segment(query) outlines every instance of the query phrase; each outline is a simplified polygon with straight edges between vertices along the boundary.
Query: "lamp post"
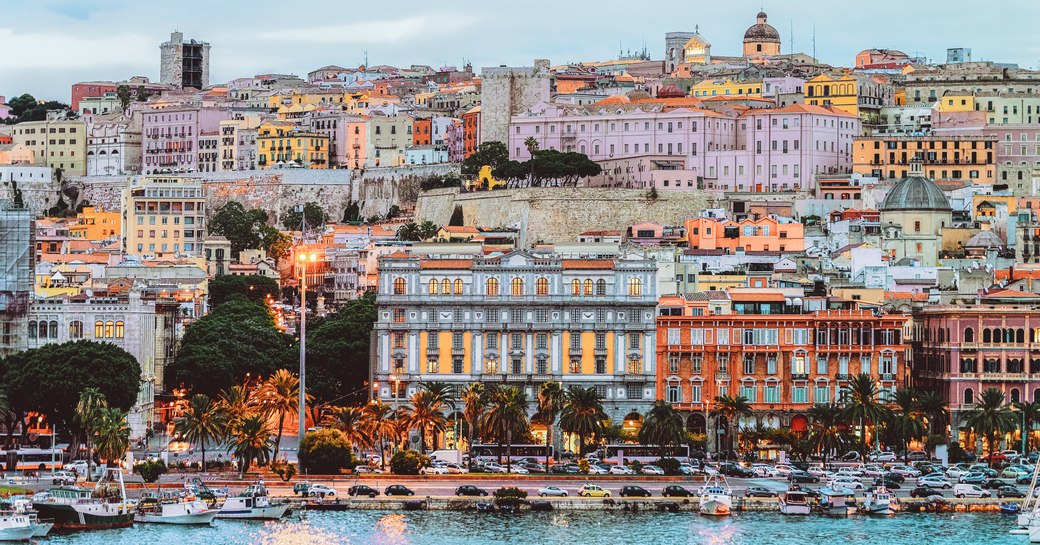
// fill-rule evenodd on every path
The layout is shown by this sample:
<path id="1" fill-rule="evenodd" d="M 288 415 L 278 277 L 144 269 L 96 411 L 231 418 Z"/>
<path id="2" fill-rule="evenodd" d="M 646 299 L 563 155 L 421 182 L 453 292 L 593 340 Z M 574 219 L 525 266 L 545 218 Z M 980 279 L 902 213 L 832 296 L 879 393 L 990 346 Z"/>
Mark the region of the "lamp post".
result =
<path id="1" fill-rule="evenodd" d="M 307 261 L 316 262 L 316 253 L 301 253 L 298 258 L 301 265 L 301 276 L 300 291 L 301 299 L 300 322 L 300 345 L 299 394 L 298 418 L 299 422 L 298 437 L 298 445 L 302 443 L 306 430 L 306 395 L 305 391 L 306 385 L 306 366 L 305 362 L 306 344 L 306 281 Z"/>

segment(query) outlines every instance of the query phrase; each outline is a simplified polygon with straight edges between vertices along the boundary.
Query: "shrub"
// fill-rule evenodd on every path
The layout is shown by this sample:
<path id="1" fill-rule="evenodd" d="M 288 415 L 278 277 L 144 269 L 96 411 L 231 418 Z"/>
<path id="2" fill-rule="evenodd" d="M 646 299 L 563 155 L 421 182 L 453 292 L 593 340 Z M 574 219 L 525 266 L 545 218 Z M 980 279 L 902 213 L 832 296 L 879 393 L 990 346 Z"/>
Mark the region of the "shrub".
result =
<path id="1" fill-rule="evenodd" d="M 421 468 L 428 466 L 430 463 L 430 458 L 413 450 L 398 451 L 391 459 L 390 464 L 391 470 L 394 474 L 401 475 L 418 475 Z"/>
<path id="2" fill-rule="evenodd" d="M 581 458 L 578 462 L 579 471 L 583 474 L 588 474 L 591 468 L 590 462 L 586 458 Z"/>
<path id="3" fill-rule="evenodd" d="M 514 506 L 525 502 L 527 497 L 527 491 L 514 487 L 501 487 L 495 491 L 493 495 L 496 505 L 501 506 Z"/>
<path id="4" fill-rule="evenodd" d="M 677 458 L 666 458 L 658 459 L 654 464 L 661 468 L 665 473 L 667 475 L 681 475 L 680 467 L 680 463 Z"/>
<path id="5" fill-rule="evenodd" d="M 168 472 L 166 464 L 161 460 L 147 460 L 142 462 L 135 464 L 133 469 L 135 473 L 139 474 L 146 483 L 154 483 L 164 474 Z"/>
<path id="6" fill-rule="evenodd" d="M 284 482 L 290 481 L 296 474 L 296 464 L 292 464 L 284 461 L 278 461 L 271 470 Z"/>
<path id="7" fill-rule="evenodd" d="M 299 448 L 299 457 L 301 468 L 308 473 L 329 474 L 337 474 L 352 462 L 352 456 L 351 447 L 344 434 L 339 430 L 328 428 L 324 428 L 306 434 Z"/>

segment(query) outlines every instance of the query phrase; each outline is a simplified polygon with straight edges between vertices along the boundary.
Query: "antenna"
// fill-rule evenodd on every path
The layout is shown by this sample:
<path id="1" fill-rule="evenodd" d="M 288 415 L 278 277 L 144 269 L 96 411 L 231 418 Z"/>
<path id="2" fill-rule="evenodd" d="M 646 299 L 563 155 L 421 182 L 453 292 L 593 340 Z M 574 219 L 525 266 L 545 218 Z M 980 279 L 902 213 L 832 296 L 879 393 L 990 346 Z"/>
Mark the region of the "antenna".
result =
<path id="1" fill-rule="evenodd" d="M 813 21 L 812 49 L 813 53 L 813 58 L 814 62 L 818 63 L 819 62 L 816 56 L 816 34 L 815 21 Z"/>

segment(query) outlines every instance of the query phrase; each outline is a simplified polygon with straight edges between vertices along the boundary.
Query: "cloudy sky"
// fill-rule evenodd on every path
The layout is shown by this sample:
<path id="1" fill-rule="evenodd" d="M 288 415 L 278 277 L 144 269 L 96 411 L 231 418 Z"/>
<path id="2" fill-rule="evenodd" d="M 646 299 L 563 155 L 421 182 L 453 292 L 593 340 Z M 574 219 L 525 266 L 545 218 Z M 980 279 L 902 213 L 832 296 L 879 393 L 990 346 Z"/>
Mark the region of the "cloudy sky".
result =
<path id="1" fill-rule="evenodd" d="M 326 64 L 361 65 L 367 50 L 370 64 L 461 65 L 465 58 L 476 66 L 530 64 L 533 58 L 548 58 L 554 63 L 615 58 L 619 49 L 648 49 L 654 58 L 662 58 L 664 32 L 692 30 L 696 24 L 718 55 L 739 55 L 742 36 L 761 6 L 783 37 L 783 52 L 789 52 L 792 33 L 795 50 L 811 53 L 814 25 L 817 55 L 823 62 L 849 66 L 859 50 L 872 46 L 922 53 L 932 59 L 944 59 L 946 47 L 972 47 L 976 59 L 998 60 L 1035 68 L 1040 62 L 1040 3 L 1035 0 L 999 0 L 990 4 L 952 0 L 921 6 L 902 0 L 877 0 L 868 4 L 834 0 L 655 0 L 636 2 L 629 0 L 528 0 L 520 3 L 501 0 L 404 0 L 356 3 L 345 0 L 180 0 L 173 2 L 150 0 L 0 0 L 4 15 L 0 23 L 0 94 L 10 96 L 28 91 L 38 97 L 69 101 L 69 85 L 77 81 L 123 79 L 137 74 L 159 79 L 159 45 L 174 29 L 212 44 L 211 84 L 258 73 L 305 73 Z"/>

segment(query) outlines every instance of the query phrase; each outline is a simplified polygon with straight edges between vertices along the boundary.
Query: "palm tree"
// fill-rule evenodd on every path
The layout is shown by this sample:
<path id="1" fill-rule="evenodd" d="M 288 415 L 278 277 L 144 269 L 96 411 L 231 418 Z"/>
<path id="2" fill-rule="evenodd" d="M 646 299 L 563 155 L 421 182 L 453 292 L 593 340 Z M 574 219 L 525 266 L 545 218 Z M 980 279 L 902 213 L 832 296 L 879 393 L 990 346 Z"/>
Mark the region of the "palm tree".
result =
<path id="1" fill-rule="evenodd" d="M 602 398 L 594 388 L 586 388 L 571 386 L 566 390 L 564 406 L 561 412 L 560 421 L 560 427 L 565 432 L 579 435 L 579 456 L 583 456 L 585 452 L 586 437 L 597 436 L 604 430 L 604 422 L 609 419 L 603 408 Z"/>
<path id="2" fill-rule="evenodd" d="M 255 413 L 256 409 L 255 404 L 256 399 L 251 395 L 253 390 L 241 385 L 235 385 L 221 392 L 217 405 L 224 417 L 225 431 L 225 436 L 233 436 L 244 421 Z"/>
<path id="3" fill-rule="evenodd" d="M 425 382 L 420 385 L 421 390 L 429 392 L 439 402 L 442 407 L 446 408 L 451 418 L 446 418 L 445 423 L 449 420 L 455 422 L 456 401 L 454 388 L 443 381 L 434 381 L 430 382 Z M 433 447 L 436 451 L 437 445 L 437 434 L 433 434 Z M 455 441 L 457 449 L 458 440 L 457 435 Z M 445 429 L 448 429 L 446 424 Z"/>
<path id="4" fill-rule="evenodd" d="M 206 472 L 206 443 L 223 440 L 227 429 L 224 423 L 224 417 L 217 404 L 212 402 L 210 398 L 203 394 L 195 394 L 189 401 L 184 415 L 178 419 L 175 425 L 175 431 L 180 434 L 191 443 L 196 443 L 201 447 L 202 461 L 202 471 Z"/>
<path id="5" fill-rule="evenodd" d="M 462 394 L 463 409 L 464 417 L 467 423 L 468 431 L 468 443 L 470 452 L 469 461 L 469 468 L 471 471 L 475 457 L 473 451 L 474 440 L 481 437 L 480 431 L 482 419 L 487 407 L 487 392 L 484 386 L 479 383 L 471 383 Z"/>
<path id="6" fill-rule="evenodd" d="M 130 429 L 126 420 L 127 413 L 117 408 L 103 407 L 99 409 L 95 431 L 96 448 L 98 456 L 108 464 L 118 460 L 124 456 L 129 447 Z"/>
<path id="7" fill-rule="evenodd" d="M 272 461 L 276 460 L 278 455 L 286 416 L 298 415 L 299 407 L 299 380 L 296 375 L 285 369 L 279 369 L 264 382 L 258 393 L 260 411 L 268 417 L 278 415 L 278 425 Z M 305 415 L 299 415 L 300 418 L 305 418 Z"/>
<path id="8" fill-rule="evenodd" d="M 556 421 L 557 417 L 563 409 L 565 402 L 565 391 L 560 383 L 556 381 L 550 380 L 541 385 L 538 392 L 538 411 L 535 417 L 546 426 L 546 452 L 548 453 L 553 442 L 553 427 Z"/>
<path id="9" fill-rule="evenodd" d="M 259 414 L 246 417 L 241 423 L 229 442 L 228 453 L 233 455 L 239 461 L 240 471 L 240 478 L 243 478 L 254 460 L 258 466 L 263 466 L 270 461 L 272 450 L 271 432 L 268 426 L 266 418 Z"/>
<path id="10" fill-rule="evenodd" d="M 889 400 L 894 406 L 894 413 L 887 424 L 893 436 L 899 441 L 904 453 L 904 463 L 909 463 L 909 443 L 925 434 L 925 427 L 923 423 L 923 414 L 918 400 L 919 396 L 917 392 L 908 388 L 898 388 Z"/>
<path id="11" fill-rule="evenodd" d="M 411 241 L 418 241 L 422 238 L 419 230 L 419 226 L 413 222 L 409 222 L 399 227 L 396 234 L 398 240 Z"/>
<path id="12" fill-rule="evenodd" d="M 410 406 L 402 407 L 400 414 L 402 424 L 407 428 L 416 429 L 420 435 L 420 451 L 425 455 L 426 449 L 426 436 L 428 431 L 434 435 L 445 431 L 447 420 L 441 409 L 443 404 L 437 393 L 424 389 L 413 394 L 410 399 Z"/>
<path id="13" fill-rule="evenodd" d="M 363 418 L 363 428 L 367 434 L 380 449 L 381 466 L 385 471 L 385 461 L 386 441 L 387 437 L 395 437 L 397 432 L 393 409 L 387 404 L 374 400 L 362 408 Z"/>
<path id="14" fill-rule="evenodd" d="M 823 467 L 827 466 L 828 453 L 839 450 L 844 442 L 842 435 L 841 426 L 843 425 L 842 414 L 843 409 L 836 403 L 818 403 L 808 410 L 808 414 L 812 421 L 808 438 L 811 445 L 822 457 Z"/>
<path id="15" fill-rule="evenodd" d="M 1023 436 L 1027 438 L 1026 451 L 1021 454 L 1024 456 L 1029 452 L 1029 444 L 1030 434 L 1036 422 L 1040 421 L 1040 401 L 1035 401 L 1031 402 L 1020 402 L 1015 404 L 1016 409 L 1024 412 L 1025 427 L 1022 431 Z"/>
<path id="16" fill-rule="evenodd" d="M 685 429 L 682 417 L 669 402 L 660 400 L 655 402 L 652 408 L 647 414 L 643 424 L 638 433 L 638 439 L 641 444 L 660 446 L 660 458 L 664 458 L 667 446 L 680 444 L 685 439 Z"/>
<path id="17" fill-rule="evenodd" d="M 715 397 L 716 407 L 712 410 L 711 415 L 717 418 L 721 417 L 726 419 L 726 427 L 727 435 L 730 439 L 729 450 L 735 449 L 737 422 L 740 417 L 753 414 L 752 409 L 747 398 L 743 396 L 732 396 L 724 395 Z"/>
<path id="18" fill-rule="evenodd" d="M 985 437 L 990 455 L 989 464 L 993 463 L 998 435 L 1014 431 L 1017 426 L 1015 417 L 1005 403 L 1004 393 L 994 388 L 988 388 L 982 392 L 974 408 L 967 412 L 965 416 L 965 424 L 976 433 Z"/>
<path id="19" fill-rule="evenodd" d="M 370 438 L 365 431 L 364 426 L 364 412 L 362 408 L 353 406 L 346 406 L 344 407 L 335 407 L 327 414 L 325 420 L 326 424 L 343 432 L 347 440 L 354 448 L 370 446 Z"/>
<path id="20" fill-rule="evenodd" d="M 75 419 L 85 435 L 87 451 L 87 474 L 86 478 L 89 482 L 91 478 L 90 467 L 93 463 L 92 440 L 97 431 L 101 410 L 107 406 L 107 402 L 103 393 L 97 388 L 90 387 L 82 390 L 76 408 Z"/>
<path id="21" fill-rule="evenodd" d="M 507 468 L 511 470 L 511 448 L 514 437 L 526 434 L 529 428 L 526 394 L 514 385 L 495 389 L 491 396 L 489 409 L 485 415 L 485 429 L 498 440 L 499 445 L 505 444 L 506 448 L 505 452 Z"/>
<path id="22" fill-rule="evenodd" d="M 928 420 L 928 434 L 932 435 L 943 434 L 948 420 L 949 412 L 948 408 L 950 404 L 935 391 L 917 391 L 917 398 L 918 407 L 923 416 Z"/>
<path id="23" fill-rule="evenodd" d="M 885 420 L 892 412 L 878 400 L 880 391 L 873 377 L 868 374 L 860 373 L 851 380 L 847 389 L 843 391 L 841 401 L 844 407 L 843 412 L 844 418 L 852 422 L 858 422 L 860 434 L 860 452 L 862 460 L 865 464 L 867 455 L 866 428 L 868 422 L 879 423 Z"/>

